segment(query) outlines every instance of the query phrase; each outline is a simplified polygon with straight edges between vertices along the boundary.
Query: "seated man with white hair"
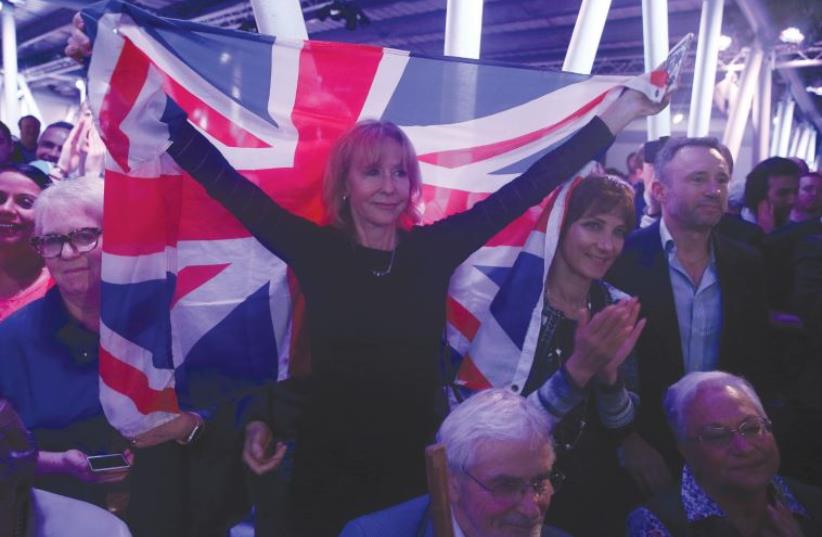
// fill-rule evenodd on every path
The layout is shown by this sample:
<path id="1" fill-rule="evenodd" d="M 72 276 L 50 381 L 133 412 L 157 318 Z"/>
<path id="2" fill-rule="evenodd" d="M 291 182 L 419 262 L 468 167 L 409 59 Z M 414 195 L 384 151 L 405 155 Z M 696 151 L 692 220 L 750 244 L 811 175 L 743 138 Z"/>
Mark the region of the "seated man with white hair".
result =
<path id="1" fill-rule="evenodd" d="M 488 389 L 471 397 L 454 410 L 442 423 L 437 436 L 438 442 L 446 447 L 448 466 L 448 491 L 455 537 L 568 537 L 565 532 L 542 525 L 552 496 L 561 479 L 560 475 L 551 471 L 555 456 L 550 437 L 547 414 L 518 395 L 504 389 Z M 394 507 L 356 519 L 345 527 L 340 537 L 376 537 L 380 536 L 405 537 L 432 537 L 433 533 L 428 496 L 423 496 Z"/>
<path id="2" fill-rule="evenodd" d="M 647 505 L 634 511 L 628 518 L 628 535 L 632 537 L 678 537 L 682 536 L 719 537 L 806 537 L 822 535 L 822 490 L 795 482 L 777 475 L 780 459 L 779 451 L 772 432 L 772 426 L 754 389 L 742 378 L 720 371 L 689 373 L 667 390 L 664 406 L 668 420 L 686 464 L 683 470 L 681 486 L 653 498 Z"/>

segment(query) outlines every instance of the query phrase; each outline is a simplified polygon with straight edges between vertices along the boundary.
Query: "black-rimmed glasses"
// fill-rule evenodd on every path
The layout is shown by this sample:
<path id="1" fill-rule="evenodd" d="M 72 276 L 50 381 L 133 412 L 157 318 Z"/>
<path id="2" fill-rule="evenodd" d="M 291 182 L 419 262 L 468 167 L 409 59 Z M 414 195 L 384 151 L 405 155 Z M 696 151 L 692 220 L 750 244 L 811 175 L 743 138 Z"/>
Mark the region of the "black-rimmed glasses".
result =
<path id="1" fill-rule="evenodd" d="M 559 470 L 553 470 L 541 476 L 528 480 L 512 478 L 506 478 L 499 480 L 492 485 L 487 485 L 470 473 L 467 469 L 463 468 L 462 472 L 493 497 L 497 501 L 512 505 L 520 502 L 529 491 L 540 497 L 557 492 L 566 478 Z"/>
<path id="2" fill-rule="evenodd" d="M 735 436 L 738 435 L 749 441 L 759 440 L 770 433 L 772 429 L 772 423 L 766 418 L 759 417 L 746 419 L 736 427 L 712 426 L 708 426 L 702 429 L 700 433 L 689 440 L 695 440 L 705 445 L 718 448 L 726 448 L 731 445 Z"/>
<path id="3" fill-rule="evenodd" d="M 67 234 L 59 234 L 55 233 L 38 236 L 31 238 L 31 244 L 43 258 L 55 258 L 60 256 L 66 243 L 70 244 L 73 249 L 79 253 L 86 253 L 94 249 L 98 244 L 102 231 L 100 228 L 88 227 L 73 230 Z"/>

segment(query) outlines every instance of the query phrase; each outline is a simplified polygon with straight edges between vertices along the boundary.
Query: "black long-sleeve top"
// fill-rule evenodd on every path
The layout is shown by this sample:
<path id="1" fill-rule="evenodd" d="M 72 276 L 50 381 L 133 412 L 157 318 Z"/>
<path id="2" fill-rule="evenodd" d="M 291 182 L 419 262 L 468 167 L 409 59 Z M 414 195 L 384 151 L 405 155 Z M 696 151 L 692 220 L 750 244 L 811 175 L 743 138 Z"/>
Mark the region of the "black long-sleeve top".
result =
<path id="1" fill-rule="evenodd" d="M 319 226 L 285 210 L 259 188 L 236 172 L 203 137 L 187 124 L 176 133 L 169 154 L 216 199 L 232 212 L 264 246 L 284 260 L 294 270 L 305 298 L 312 365 L 312 391 L 298 444 L 297 473 L 299 477 L 301 461 L 318 473 L 321 460 L 333 461 L 334 471 L 381 471 L 375 460 L 390 457 L 397 494 L 413 493 L 400 474 L 407 468 L 407 479 L 424 487 L 423 448 L 430 441 L 439 421 L 435 407 L 441 383 L 438 366 L 445 320 L 446 295 L 452 272 L 474 251 L 611 144 L 613 136 L 603 121 L 596 118 L 563 144 L 531 166 L 529 170 L 465 212 L 400 233 L 390 274 L 377 278 L 371 271 L 386 269 L 392 253 L 359 246 L 350 236 L 335 228 Z M 376 492 L 374 508 L 403 499 L 392 494 Z"/>

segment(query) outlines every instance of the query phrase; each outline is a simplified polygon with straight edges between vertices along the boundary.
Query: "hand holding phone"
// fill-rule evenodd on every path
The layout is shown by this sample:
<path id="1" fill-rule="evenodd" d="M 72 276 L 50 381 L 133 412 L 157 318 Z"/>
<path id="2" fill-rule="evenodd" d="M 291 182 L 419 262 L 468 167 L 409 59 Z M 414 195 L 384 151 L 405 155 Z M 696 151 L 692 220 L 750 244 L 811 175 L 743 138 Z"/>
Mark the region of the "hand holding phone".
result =
<path id="1" fill-rule="evenodd" d="M 89 456 L 77 449 L 70 449 L 63 452 L 52 453 L 40 452 L 40 460 L 47 456 L 54 459 L 52 472 L 64 474 L 87 483 L 111 483 L 121 481 L 128 476 L 129 466 L 100 471 L 96 471 L 92 469 Z M 130 466 L 132 456 L 128 451 L 120 455 Z M 113 466 L 121 465 L 122 461 L 108 462 Z"/>
<path id="2" fill-rule="evenodd" d="M 123 454 L 119 453 L 109 454 L 90 456 L 87 457 L 89 467 L 92 472 L 108 472 L 118 470 L 126 470 L 130 468 L 130 464 Z"/>

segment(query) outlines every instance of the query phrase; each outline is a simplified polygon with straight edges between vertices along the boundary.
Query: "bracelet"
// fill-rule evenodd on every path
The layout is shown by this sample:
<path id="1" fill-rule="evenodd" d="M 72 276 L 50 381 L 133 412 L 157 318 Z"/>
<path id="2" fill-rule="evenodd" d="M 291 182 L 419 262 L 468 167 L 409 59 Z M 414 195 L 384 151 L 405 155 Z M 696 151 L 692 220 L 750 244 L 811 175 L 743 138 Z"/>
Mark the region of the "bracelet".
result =
<path id="1" fill-rule="evenodd" d="M 181 445 L 188 445 L 196 441 L 202 434 L 205 427 L 205 423 L 202 417 L 198 414 L 194 412 L 188 412 L 188 414 L 193 415 L 197 421 L 195 426 L 184 440 L 177 440 L 177 443 Z"/>

